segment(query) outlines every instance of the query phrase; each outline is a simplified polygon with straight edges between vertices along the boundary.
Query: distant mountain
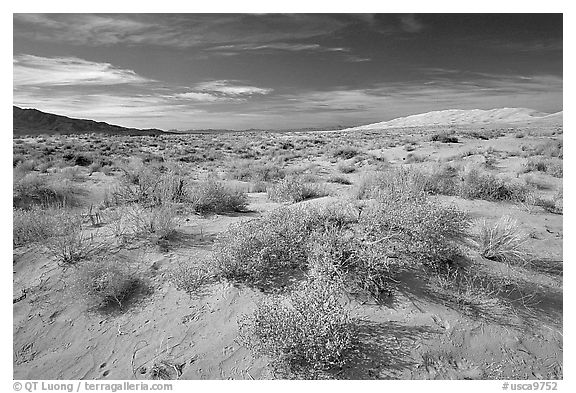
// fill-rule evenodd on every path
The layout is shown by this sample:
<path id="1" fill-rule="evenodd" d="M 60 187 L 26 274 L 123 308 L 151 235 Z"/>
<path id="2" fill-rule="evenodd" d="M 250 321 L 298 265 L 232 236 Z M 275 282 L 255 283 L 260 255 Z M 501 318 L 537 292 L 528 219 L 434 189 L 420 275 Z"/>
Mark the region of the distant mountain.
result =
<path id="1" fill-rule="evenodd" d="M 497 108 L 499 109 L 483 110 L 478 109 L 468 110 L 461 110 L 455 109 L 430 112 L 398 118 L 388 121 L 370 124 L 346 129 L 351 131 L 356 130 L 375 130 L 393 128 L 431 126 L 464 125 L 512 124 L 524 123 L 530 124 L 543 122 L 552 125 L 562 125 L 562 112 L 551 114 L 544 113 L 525 108 Z"/>
<path id="2" fill-rule="evenodd" d="M 63 134 L 74 134 L 97 133 L 111 135 L 155 135 L 164 134 L 164 131 L 156 129 L 142 129 L 129 128 L 113 125 L 103 122 L 98 122 L 91 120 L 71 118 L 64 116 L 43 112 L 35 109 L 23 109 L 13 105 L 13 135 Z"/>

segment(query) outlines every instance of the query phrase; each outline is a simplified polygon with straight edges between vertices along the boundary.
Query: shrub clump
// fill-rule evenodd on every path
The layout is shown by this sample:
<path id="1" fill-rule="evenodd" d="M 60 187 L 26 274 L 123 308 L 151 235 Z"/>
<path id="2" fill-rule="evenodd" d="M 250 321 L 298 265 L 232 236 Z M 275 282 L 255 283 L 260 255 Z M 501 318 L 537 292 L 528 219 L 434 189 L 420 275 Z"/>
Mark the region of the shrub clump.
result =
<path id="1" fill-rule="evenodd" d="M 322 208 L 306 206 L 283 207 L 276 209 L 257 219 L 232 225 L 224 232 L 219 235 L 214 246 L 213 263 L 218 274 L 229 280 L 258 283 L 264 280 L 280 270 L 298 268 L 305 270 L 307 267 L 311 233 L 328 225 L 343 226 L 356 219 L 354 210 L 338 205 Z"/>
<path id="2" fill-rule="evenodd" d="M 253 348 L 257 354 L 271 357 L 274 373 L 282 377 L 309 378 L 319 378 L 327 371 L 342 366 L 350 359 L 349 355 L 355 346 L 356 333 L 352 319 L 340 300 L 338 284 L 319 279 L 307 279 L 297 289 L 288 295 L 270 296 L 260 303 L 252 316 L 246 317 L 240 321 L 241 336 L 245 344 Z"/>
<path id="3" fill-rule="evenodd" d="M 462 182 L 460 186 L 459 195 L 465 198 L 472 199 L 482 199 L 490 201 L 498 201 L 525 202 L 529 201 L 532 196 L 530 188 L 523 184 L 507 182 L 489 173 L 483 173 L 473 169 L 464 174 Z"/>
<path id="4" fill-rule="evenodd" d="M 327 195 L 326 191 L 317 185 L 310 183 L 305 183 L 297 177 L 287 177 L 275 184 L 274 184 L 267 188 L 267 193 L 270 200 L 277 202 L 285 202 L 294 203 L 313 198 L 323 197 Z"/>
<path id="5" fill-rule="evenodd" d="M 563 163 L 561 159 L 553 158 L 536 158 L 532 157 L 525 163 L 524 168 L 524 172 L 528 172 L 537 171 L 546 173 L 554 177 L 562 178 L 563 174 Z"/>
<path id="6" fill-rule="evenodd" d="M 431 136 L 431 141 L 437 141 L 443 143 L 458 143 L 459 141 L 457 137 L 455 135 L 447 133 L 438 133 Z"/>
<path id="7" fill-rule="evenodd" d="M 526 255 L 522 248 L 528 238 L 520 229 L 517 222 L 508 216 L 503 216 L 495 224 L 489 224 L 484 221 L 481 226 L 480 235 L 480 254 L 487 259 L 510 263 L 512 262 L 525 261 Z"/>
<path id="8" fill-rule="evenodd" d="M 43 207 L 56 205 L 63 206 L 76 206 L 80 205 L 80 197 L 83 193 L 81 189 L 70 181 L 65 179 L 55 178 L 48 175 L 42 175 L 35 173 L 29 173 L 18 179 L 14 179 L 13 194 L 13 205 L 17 208 L 29 208 L 34 205 L 45 206 Z"/>
<path id="9" fill-rule="evenodd" d="M 243 192 L 232 189 L 219 182 L 210 180 L 195 185 L 192 190 L 189 199 L 194 210 L 202 214 L 212 213 L 233 212 L 241 211 L 245 210 L 248 202 L 247 195 Z"/>
<path id="10" fill-rule="evenodd" d="M 87 298 L 91 301 L 95 302 L 98 306 L 103 307 L 112 305 L 122 308 L 125 302 L 131 298 L 142 285 L 142 280 L 132 271 L 125 265 L 125 261 L 115 258 L 111 258 L 98 261 L 88 261 L 84 263 L 79 267 L 75 280 L 75 285 L 81 296 Z"/>

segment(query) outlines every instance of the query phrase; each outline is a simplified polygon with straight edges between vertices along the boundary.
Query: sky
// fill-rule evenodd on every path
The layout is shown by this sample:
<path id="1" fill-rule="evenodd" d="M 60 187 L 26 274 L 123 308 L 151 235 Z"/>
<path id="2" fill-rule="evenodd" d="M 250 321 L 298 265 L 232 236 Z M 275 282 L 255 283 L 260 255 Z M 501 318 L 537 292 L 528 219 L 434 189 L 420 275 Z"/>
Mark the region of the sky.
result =
<path id="1" fill-rule="evenodd" d="M 13 105 L 74 117 L 91 119 L 129 127 L 171 129 L 285 129 L 361 125 L 434 110 L 455 109 L 490 109 L 502 107 L 524 107 L 548 113 L 562 111 L 563 20 L 561 14 L 13 14 Z"/>

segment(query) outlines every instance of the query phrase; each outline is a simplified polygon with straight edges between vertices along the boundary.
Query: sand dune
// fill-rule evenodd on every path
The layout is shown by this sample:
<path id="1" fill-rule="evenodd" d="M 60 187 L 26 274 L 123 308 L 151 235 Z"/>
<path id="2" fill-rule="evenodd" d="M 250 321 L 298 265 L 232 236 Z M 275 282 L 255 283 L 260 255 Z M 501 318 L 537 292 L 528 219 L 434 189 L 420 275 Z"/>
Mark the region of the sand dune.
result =
<path id="1" fill-rule="evenodd" d="M 391 128 L 428 126 L 457 125 L 464 125 L 471 124 L 475 125 L 505 123 L 532 123 L 535 121 L 556 122 L 562 123 L 562 112 L 549 114 L 525 108 L 496 108 L 498 109 L 484 110 L 477 109 L 469 110 L 463 110 L 455 109 L 435 111 L 398 118 L 389 121 L 381 122 L 350 128 L 346 130 L 373 130 Z"/>

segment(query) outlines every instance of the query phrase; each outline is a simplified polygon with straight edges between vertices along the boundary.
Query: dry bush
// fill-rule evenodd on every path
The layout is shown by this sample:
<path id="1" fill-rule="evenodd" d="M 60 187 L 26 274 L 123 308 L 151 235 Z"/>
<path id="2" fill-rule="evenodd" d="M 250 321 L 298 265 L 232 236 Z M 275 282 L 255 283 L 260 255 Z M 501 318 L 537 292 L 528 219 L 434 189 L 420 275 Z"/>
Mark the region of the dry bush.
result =
<path id="1" fill-rule="evenodd" d="M 560 159 L 554 158 L 532 157 L 524 164 L 523 172 L 528 172 L 537 171 L 546 173 L 554 177 L 562 178 L 563 174 L 563 161 Z"/>
<path id="2" fill-rule="evenodd" d="M 337 183 L 347 185 L 351 185 L 352 183 L 352 181 L 348 178 L 344 176 L 340 175 L 331 175 L 327 180 L 327 182 L 333 183 Z"/>
<path id="3" fill-rule="evenodd" d="M 310 246 L 310 236 L 313 231 L 329 226 L 341 227 L 357 220 L 357 211 L 352 207 L 346 204 L 334 204 L 326 207 L 304 206 L 282 207 L 274 210 L 259 218 L 249 221 L 230 225 L 227 230 L 219 235 L 214 246 L 213 263 L 217 273 L 230 281 L 258 282 L 281 270 L 289 268 L 299 268 L 305 270 L 308 262 L 308 254 Z"/>
<path id="4" fill-rule="evenodd" d="M 56 211 L 55 214 L 51 219 L 53 224 L 52 235 L 47 240 L 46 245 L 52 254 L 60 263 L 67 264 L 74 264 L 95 254 L 103 248 L 103 243 L 94 232 L 89 231 L 84 228 L 82 216 L 78 213 L 61 209 Z"/>
<path id="5" fill-rule="evenodd" d="M 354 165 L 350 165 L 343 162 L 341 162 L 337 164 L 337 169 L 339 172 L 347 174 L 352 173 L 356 171 L 356 167 Z"/>
<path id="6" fill-rule="evenodd" d="M 376 203 L 363 210 L 360 221 L 363 231 L 372 242 L 380 242 L 388 248 L 388 255 L 397 258 L 405 264 L 414 266 L 423 265 L 439 268 L 451 263 L 460 252 L 460 245 L 466 238 L 470 220 L 467 214 L 459 210 L 454 206 L 443 206 L 430 199 L 422 192 L 417 189 L 412 191 L 408 187 L 408 191 L 382 192 L 378 195 Z"/>
<path id="7" fill-rule="evenodd" d="M 448 132 L 445 132 L 441 133 L 437 133 L 432 135 L 430 139 L 431 141 L 435 141 L 443 143 L 458 143 L 458 139 L 455 135 L 447 133 Z"/>
<path id="8" fill-rule="evenodd" d="M 123 307 L 125 302 L 129 300 L 143 285 L 143 280 L 138 274 L 127 266 L 127 261 L 113 256 L 106 256 L 99 260 L 93 260 L 82 263 L 79 267 L 74 278 L 74 286 L 80 296 L 101 307 L 112 306 Z"/>
<path id="9" fill-rule="evenodd" d="M 546 142 L 535 147 L 532 151 L 533 155 L 541 155 L 550 157 L 554 157 L 563 158 L 563 140 L 551 140 Z"/>
<path id="10" fill-rule="evenodd" d="M 508 216 L 503 216 L 495 224 L 489 224 L 484 220 L 481 226 L 479 243 L 480 249 L 480 254 L 487 259 L 510 263 L 515 262 L 525 262 L 527 255 L 523 248 L 528 238 L 521 230 L 517 222 Z"/>
<path id="11" fill-rule="evenodd" d="M 245 211 L 248 201 L 247 195 L 243 192 L 228 187 L 221 183 L 216 181 L 210 180 L 193 185 L 190 193 L 189 200 L 194 210 L 202 214 L 213 213 L 219 213 Z"/>
<path id="12" fill-rule="evenodd" d="M 308 260 L 311 275 L 329 280 L 337 280 L 345 284 L 347 291 L 358 294 L 368 294 L 378 299 L 383 295 L 389 295 L 393 278 L 398 271 L 398 259 L 390 257 L 391 252 L 387 243 L 367 240 L 362 233 L 354 230 L 352 226 L 345 227 L 324 227 L 322 231 L 315 231 L 310 240 L 311 245 Z"/>
<path id="13" fill-rule="evenodd" d="M 170 270 L 169 277 L 170 281 L 175 285 L 177 289 L 186 292 L 191 298 L 195 295 L 198 295 L 203 287 L 214 280 L 214 273 L 209 264 L 195 263 L 190 261 L 182 262 L 179 261 L 175 267 Z"/>
<path id="14" fill-rule="evenodd" d="M 13 190 L 13 205 L 17 208 L 29 208 L 35 205 L 45 206 L 51 206 L 55 205 L 72 207 L 81 205 L 81 198 L 85 193 L 81 188 L 69 181 L 58 176 L 46 175 L 42 175 L 35 173 L 28 173 L 22 177 L 14 179 Z"/>
<path id="15" fill-rule="evenodd" d="M 354 147 L 350 146 L 345 146 L 334 149 L 332 152 L 332 157 L 336 158 L 349 159 L 356 157 L 358 155 L 362 154 L 364 153 L 360 150 Z"/>
<path id="16" fill-rule="evenodd" d="M 279 182 L 274 184 L 267 188 L 267 191 L 269 199 L 276 202 L 284 202 L 295 203 L 309 199 L 316 198 L 328 195 L 325 189 L 316 184 L 306 183 L 297 177 L 287 177 Z"/>
<path id="17" fill-rule="evenodd" d="M 187 200 L 188 196 L 186 191 L 187 183 L 186 176 L 177 168 L 169 169 L 163 172 L 159 168 L 152 166 L 145 166 L 139 161 L 133 161 L 126 167 L 121 168 L 124 173 L 121 184 L 112 192 L 112 197 L 117 205 L 134 203 L 138 203 L 148 205 L 158 205 L 183 202 Z"/>
<path id="18" fill-rule="evenodd" d="M 238 163 L 235 163 L 234 167 L 229 172 L 229 176 L 233 179 L 256 182 L 262 182 L 264 183 L 273 181 L 284 178 L 285 174 L 284 170 L 273 164 L 250 161 L 242 161 Z"/>
<path id="19" fill-rule="evenodd" d="M 116 233 L 119 235 L 125 234 L 140 237 L 154 236 L 158 240 L 166 240 L 170 238 L 175 234 L 178 223 L 177 219 L 178 217 L 176 205 L 171 204 L 165 204 L 160 206 L 150 207 L 143 207 L 137 204 L 133 204 L 120 210 L 116 216 L 118 232 Z"/>
<path id="20" fill-rule="evenodd" d="M 460 184 L 459 195 L 464 198 L 471 199 L 481 199 L 491 201 L 526 202 L 531 200 L 532 193 L 530 188 L 523 184 L 507 182 L 489 173 L 479 171 L 475 169 L 471 169 L 464 174 L 462 183 Z"/>
<path id="21" fill-rule="evenodd" d="M 13 242 L 14 246 L 19 246 L 31 243 L 44 241 L 54 234 L 55 218 L 59 213 L 57 208 L 42 208 L 38 206 L 34 206 L 28 210 L 20 209 L 13 209 Z"/>
<path id="22" fill-rule="evenodd" d="M 368 199 L 377 198 L 382 194 L 390 194 L 399 195 L 404 194 L 408 195 L 421 194 L 425 194 L 426 182 L 426 178 L 419 172 L 409 168 L 400 167 L 400 168 L 384 172 L 377 172 L 364 176 L 360 181 L 355 195 L 357 199 Z"/>
<path id="23" fill-rule="evenodd" d="M 355 346 L 356 332 L 352 319 L 340 300 L 339 286 L 335 283 L 319 279 L 308 279 L 289 295 L 270 296 L 260 303 L 254 313 L 240 321 L 241 336 L 246 346 L 253 348 L 256 354 L 268 356 L 272 359 L 273 370 L 277 376 L 295 378 L 317 378 L 325 372 L 346 364 Z"/>

